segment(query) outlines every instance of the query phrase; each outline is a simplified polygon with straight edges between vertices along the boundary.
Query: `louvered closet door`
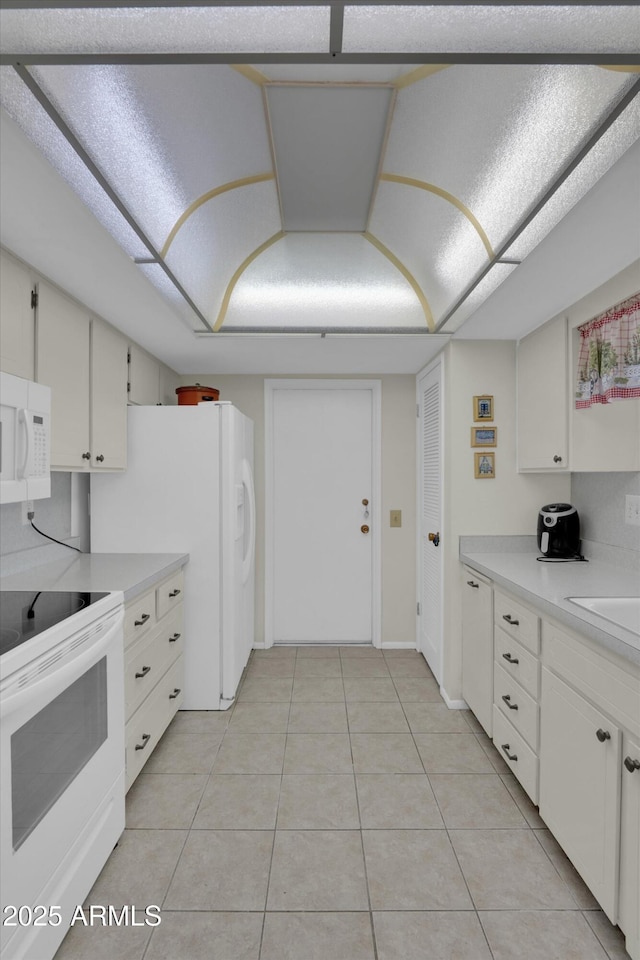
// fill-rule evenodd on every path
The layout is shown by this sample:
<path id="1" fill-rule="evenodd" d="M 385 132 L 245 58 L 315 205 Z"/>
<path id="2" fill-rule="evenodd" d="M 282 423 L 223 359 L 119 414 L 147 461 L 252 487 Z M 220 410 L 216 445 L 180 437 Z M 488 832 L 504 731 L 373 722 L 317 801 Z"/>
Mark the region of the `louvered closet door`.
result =
<path id="1" fill-rule="evenodd" d="M 437 679 L 441 682 L 442 672 L 442 562 L 443 552 L 442 541 L 442 446 L 441 423 L 442 367 L 438 364 L 418 380 L 419 440 L 419 501 L 420 535 L 419 552 L 419 646 Z"/>

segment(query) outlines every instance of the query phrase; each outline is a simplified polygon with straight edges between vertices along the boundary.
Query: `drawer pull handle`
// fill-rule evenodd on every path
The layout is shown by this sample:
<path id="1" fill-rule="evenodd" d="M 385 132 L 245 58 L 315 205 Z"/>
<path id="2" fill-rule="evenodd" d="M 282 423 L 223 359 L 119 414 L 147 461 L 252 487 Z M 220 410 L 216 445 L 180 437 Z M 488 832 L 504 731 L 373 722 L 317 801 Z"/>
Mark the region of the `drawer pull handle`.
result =
<path id="1" fill-rule="evenodd" d="M 169 637 L 169 642 L 172 643 L 176 642 L 181 636 L 181 634 L 176 632 L 173 636 Z"/>
<path id="2" fill-rule="evenodd" d="M 151 670 L 151 666 L 143 666 L 140 671 L 139 671 L 135 673 L 135 678 L 142 678 L 148 674 Z"/>
<path id="3" fill-rule="evenodd" d="M 512 704 L 510 701 L 510 695 L 502 695 L 502 700 L 505 702 L 509 709 L 514 710 L 518 710 L 518 705 L 516 704 Z"/>
<path id="4" fill-rule="evenodd" d="M 471 581 L 467 581 L 467 583 L 470 587 L 475 588 L 479 588 L 479 584 L 474 582 L 470 580 Z"/>
<path id="5" fill-rule="evenodd" d="M 173 598 L 177 596 L 181 593 L 181 589 L 176 588 L 168 594 L 169 598 Z"/>
<path id="6" fill-rule="evenodd" d="M 181 691 L 181 688 L 174 688 L 173 692 L 169 695 L 169 699 L 173 699 L 177 698 Z"/>
<path id="7" fill-rule="evenodd" d="M 606 731 L 601 728 L 596 731 L 596 736 L 598 740 L 602 743 L 606 741 L 611 739 L 611 735 L 609 731 Z"/>
<path id="8" fill-rule="evenodd" d="M 628 756 L 624 760 L 624 764 L 627 770 L 631 773 L 637 770 L 640 770 L 640 761 L 637 759 L 633 759 Z"/>
<path id="9" fill-rule="evenodd" d="M 517 761 L 517 755 L 508 753 L 510 749 L 510 744 L 501 744 L 501 748 L 509 760 L 513 761 Z"/>
<path id="10" fill-rule="evenodd" d="M 519 620 L 513 619 L 512 619 L 511 615 L 507 614 L 508 615 L 503 615 L 502 619 L 504 620 L 511 625 L 515 626 L 519 625 Z"/>
<path id="11" fill-rule="evenodd" d="M 134 626 L 140 626 L 147 622 L 150 618 L 150 614 L 144 614 L 141 615 L 140 619 L 134 621 Z"/>
<path id="12" fill-rule="evenodd" d="M 519 664 L 519 660 L 518 659 L 513 657 L 510 653 L 503 653 L 502 656 L 506 661 L 512 664 Z"/>
<path id="13" fill-rule="evenodd" d="M 142 739 L 143 743 L 134 745 L 136 751 L 144 749 L 147 745 L 152 735 L 146 734 L 142 734 Z"/>

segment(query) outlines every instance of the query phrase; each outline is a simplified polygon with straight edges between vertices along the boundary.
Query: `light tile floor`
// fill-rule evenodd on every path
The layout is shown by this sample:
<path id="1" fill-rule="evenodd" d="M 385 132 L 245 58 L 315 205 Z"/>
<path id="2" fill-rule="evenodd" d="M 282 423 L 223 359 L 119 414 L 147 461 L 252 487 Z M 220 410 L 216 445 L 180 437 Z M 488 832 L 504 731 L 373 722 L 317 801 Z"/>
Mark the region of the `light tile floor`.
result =
<path id="1" fill-rule="evenodd" d="M 471 713 L 447 710 L 425 660 L 414 651 L 327 647 L 280 647 L 252 653 L 235 706 L 226 713 L 179 713 L 127 797 L 127 829 L 87 899 L 87 904 L 134 905 L 142 912 L 149 903 L 162 907 L 160 926 L 72 928 L 55 960 L 493 960 L 623 960 L 627 957 L 621 932 L 610 924 Z"/>

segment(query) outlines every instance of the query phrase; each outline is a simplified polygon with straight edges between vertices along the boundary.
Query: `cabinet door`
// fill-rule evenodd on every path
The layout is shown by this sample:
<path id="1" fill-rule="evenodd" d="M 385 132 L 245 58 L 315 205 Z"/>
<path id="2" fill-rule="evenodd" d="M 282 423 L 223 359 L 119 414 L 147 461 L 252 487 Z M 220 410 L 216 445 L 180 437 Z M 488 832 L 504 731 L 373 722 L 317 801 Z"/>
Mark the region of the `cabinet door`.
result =
<path id="1" fill-rule="evenodd" d="M 462 603 L 462 689 L 464 699 L 486 731 L 491 737 L 492 729 L 493 679 L 493 592 L 491 584 L 480 577 L 471 569 L 463 568 Z"/>
<path id="2" fill-rule="evenodd" d="M 91 326 L 91 466 L 98 468 L 126 468 L 127 342 L 116 330 L 100 320 L 93 318 Z"/>
<path id="3" fill-rule="evenodd" d="M 619 924 L 627 939 L 627 950 L 631 957 L 640 958 L 640 741 L 624 735 L 623 739 L 620 860 Z"/>
<path id="4" fill-rule="evenodd" d="M 541 737 L 540 752 L 540 814 L 612 922 L 617 921 L 618 851 L 620 820 L 620 731 L 614 723 L 561 680 L 542 667 Z"/>
<path id="5" fill-rule="evenodd" d="M 129 402 L 138 405 L 157 405 L 160 401 L 160 372 L 158 363 L 151 357 L 134 344 L 129 346 Z"/>
<path id="6" fill-rule="evenodd" d="M 30 380 L 34 379 L 35 344 L 34 339 L 34 312 L 31 305 L 34 283 L 28 270 L 11 257 L 0 250 L 0 319 L 1 333 L 0 370 Z"/>
<path id="7" fill-rule="evenodd" d="M 517 441 L 519 470 L 569 470 L 568 450 L 567 323 L 565 318 L 560 317 L 546 324 L 519 342 L 517 352 Z"/>
<path id="8" fill-rule="evenodd" d="M 87 468 L 90 457 L 89 355 L 90 335 L 90 321 L 88 315 L 76 304 L 47 283 L 40 281 L 39 288 L 36 346 L 36 379 L 52 389 L 52 415 L 51 467 L 61 469 Z"/>

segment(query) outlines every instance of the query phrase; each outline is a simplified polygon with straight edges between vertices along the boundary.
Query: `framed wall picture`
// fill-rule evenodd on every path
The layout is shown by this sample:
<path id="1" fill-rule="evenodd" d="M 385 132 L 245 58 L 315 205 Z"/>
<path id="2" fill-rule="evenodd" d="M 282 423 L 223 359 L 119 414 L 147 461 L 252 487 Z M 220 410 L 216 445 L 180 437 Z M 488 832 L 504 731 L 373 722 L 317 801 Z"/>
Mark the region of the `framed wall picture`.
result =
<path id="1" fill-rule="evenodd" d="M 475 469 L 474 476 L 478 479 L 487 479 L 495 477 L 495 452 L 482 452 L 474 454 L 474 465 Z"/>
<path id="2" fill-rule="evenodd" d="M 493 396 L 487 395 L 473 396 L 473 417 L 474 421 L 492 421 L 494 418 L 494 409 Z"/>
<path id="3" fill-rule="evenodd" d="M 497 427 L 493 426 L 480 426 L 478 427 L 471 427 L 471 447 L 497 447 Z"/>

